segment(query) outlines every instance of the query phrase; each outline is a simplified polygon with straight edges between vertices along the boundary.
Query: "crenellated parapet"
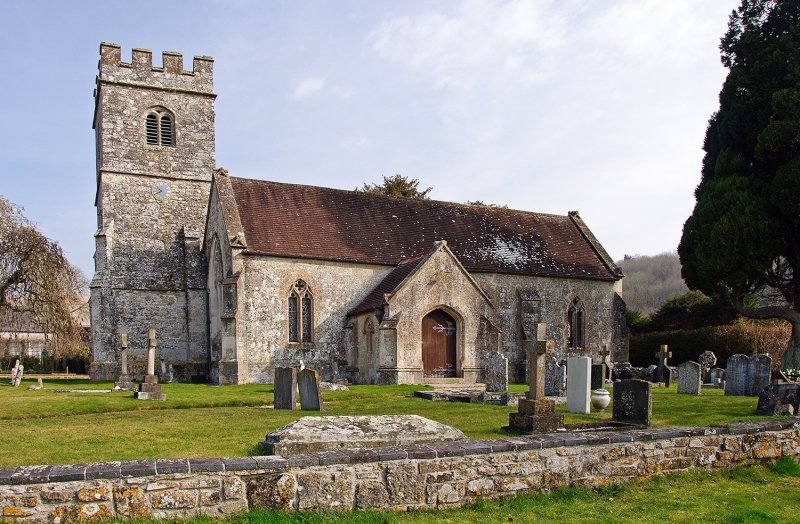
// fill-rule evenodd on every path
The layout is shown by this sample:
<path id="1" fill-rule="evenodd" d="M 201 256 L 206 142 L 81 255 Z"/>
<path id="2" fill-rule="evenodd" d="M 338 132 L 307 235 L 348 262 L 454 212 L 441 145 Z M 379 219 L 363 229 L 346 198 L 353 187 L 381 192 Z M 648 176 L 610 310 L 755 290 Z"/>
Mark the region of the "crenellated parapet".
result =
<path id="1" fill-rule="evenodd" d="M 193 69 L 189 71 L 183 69 L 183 57 L 181 53 L 166 51 L 162 53 L 162 67 L 153 67 L 152 51 L 146 49 L 138 48 L 132 49 L 131 62 L 122 62 L 121 46 L 117 44 L 103 42 L 100 46 L 100 54 L 98 82 L 130 84 L 171 90 L 192 91 L 213 94 L 213 58 L 206 56 L 195 56 L 193 60 Z"/>

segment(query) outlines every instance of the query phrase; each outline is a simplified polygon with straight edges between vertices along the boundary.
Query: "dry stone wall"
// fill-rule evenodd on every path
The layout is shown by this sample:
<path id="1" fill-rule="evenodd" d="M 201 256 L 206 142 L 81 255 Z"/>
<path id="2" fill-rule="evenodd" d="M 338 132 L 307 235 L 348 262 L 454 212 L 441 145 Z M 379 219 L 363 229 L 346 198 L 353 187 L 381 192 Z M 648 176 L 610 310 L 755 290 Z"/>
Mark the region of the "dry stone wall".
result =
<path id="1" fill-rule="evenodd" d="M 162 519 L 199 515 L 222 516 L 255 508 L 291 511 L 306 509 L 320 510 L 446 508 L 460 507 L 477 499 L 527 493 L 567 486 L 602 486 L 655 475 L 698 469 L 712 471 L 786 456 L 800 458 L 800 418 L 784 418 L 752 423 L 737 423 L 725 428 L 700 427 L 589 434 L 552 434 L 446 444 L 322 452 L 304 455 L 197 459 L 165 459 L 66 465 L 0 468 L 0 504 L 5 521 L 64 523 L 68 520 L 90 521 L 113 517 L 128 518 L 147 516 Z"/>

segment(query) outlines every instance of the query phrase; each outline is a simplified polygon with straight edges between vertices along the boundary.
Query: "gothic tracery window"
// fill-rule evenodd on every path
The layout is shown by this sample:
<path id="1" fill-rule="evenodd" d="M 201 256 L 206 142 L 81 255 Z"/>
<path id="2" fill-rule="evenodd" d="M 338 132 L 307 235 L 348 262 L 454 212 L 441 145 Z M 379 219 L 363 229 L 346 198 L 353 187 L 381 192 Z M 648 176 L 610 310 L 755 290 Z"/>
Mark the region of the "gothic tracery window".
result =
<path id="1" fill-rule="evenodd" d="M 373 336 L 375 331 L 374 324 L 371 317 L 368 317 L 365 323 L 363 332 L 365 336 L 365 342 L 367 353 L 371 356 L 373 352 Z"/>
<path id="2" fill-rule="evenodd" d="M 173 117 L 166 110 L 158 108 L 154 108 L 149 110 L 146 116 L 145 121 L 146 141 L 148 145 L 155 145 L 175 147 L 174 122 Z"/>
<path id="3" fill-rule="evenodd" d="M 298 343 L 311 343 L 313 339 L 313 313 L 312 294 L 304 280 L 297 280 L 293 285 L 288 298 L 288 336 L 289 342 Z"/>
<path id="4" fill-rule="evenodd" d="M 581 299 L 576 297 L 569 306 L 567 318 L 568 337 L 567 335 L 568 348 L 577 349 L 581 349 L 585 347 L 585 308 Z"/>

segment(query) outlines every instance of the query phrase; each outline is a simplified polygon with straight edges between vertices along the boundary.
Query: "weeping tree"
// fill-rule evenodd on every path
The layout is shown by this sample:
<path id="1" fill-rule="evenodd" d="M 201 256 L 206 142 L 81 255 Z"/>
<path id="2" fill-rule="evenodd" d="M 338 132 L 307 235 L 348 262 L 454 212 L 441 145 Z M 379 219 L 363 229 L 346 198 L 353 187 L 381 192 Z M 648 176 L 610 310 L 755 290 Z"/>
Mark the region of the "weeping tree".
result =
<path id="1" fill-rule="evenodd" d="M 29 323 L 37 326 L 50 338 L 49 345 L 55 358 L 69 353 L 81 344 L 82 331 L 78 320 L 86 306 L 81 299 L 81 293 L 86 285 L 85 279 L 77 269 L 70 265 L 58 244 L 42 235 L 23 214 L 22 209 L 0 196 L 0 318 L 6 330 L 13 332 L 26 330 Z"/>
<path id="2" fill-rule="evenodd" d="M 722 62 L 729 71 L 719 96 L 719 110 L 710 117 L 705 138 L 701 181 L 695 192 L 696 206 L 685 224 L 678 251 L 682 266 L 682 275 L 690 288 L 711 295 L 730 293 L 735 308 L 741 315 L 758 319 L 777 318 L 791 322 L 792 334 L 782 361 L 782 369 L 800 369 L 800 197 L 800 0 L 743 0 L 741 6 L 731 14 L 727 31 L 720 44 Z M 759 297 L 758 306 L 744 298 Z"/>

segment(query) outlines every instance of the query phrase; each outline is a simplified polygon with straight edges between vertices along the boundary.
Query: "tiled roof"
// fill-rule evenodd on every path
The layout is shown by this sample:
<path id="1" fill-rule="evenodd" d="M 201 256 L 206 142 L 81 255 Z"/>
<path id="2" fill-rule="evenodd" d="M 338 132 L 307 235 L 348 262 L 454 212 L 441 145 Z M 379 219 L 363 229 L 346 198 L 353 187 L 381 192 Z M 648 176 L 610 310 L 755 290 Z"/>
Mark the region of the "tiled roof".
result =
<path id="1" fill-rule="evenodd" d="M 383 306 L 385 302 L 384 295 L 395 290 L 403 281 L 426 257 L 427 253 L 420 254 L 403 260 L 381 280 L 381 281 L 361 302 L 347 313 L 350 316 L 372 311 Z"/>
<path id="2" fill-rule="evenodd" d="M 614 280 L 618 270 L 600 245 L 576 224 L 581 218 L 427 200 L 416 200 L 325 188 L 230 177 L 249 252 L 272 255 L 395 265 L 402 259 L 430 249 L 434 241 L 446 239 L 448 246 L 467 270 L 561 277 Z"/>

